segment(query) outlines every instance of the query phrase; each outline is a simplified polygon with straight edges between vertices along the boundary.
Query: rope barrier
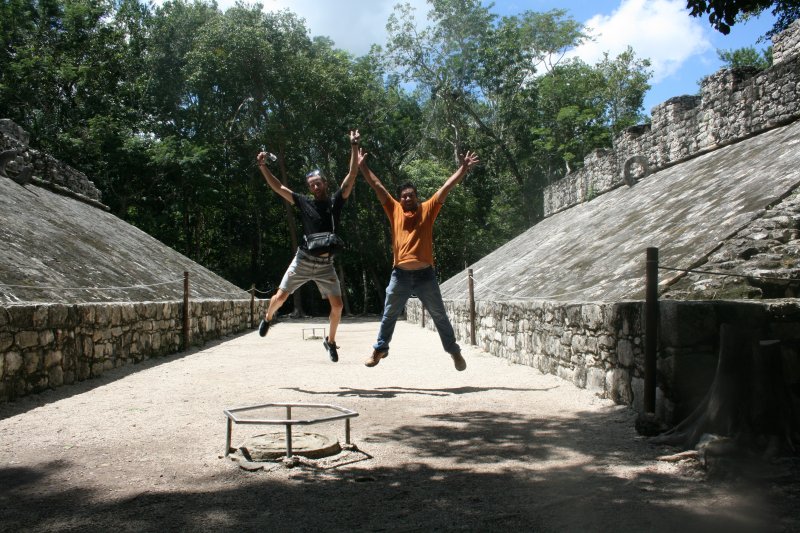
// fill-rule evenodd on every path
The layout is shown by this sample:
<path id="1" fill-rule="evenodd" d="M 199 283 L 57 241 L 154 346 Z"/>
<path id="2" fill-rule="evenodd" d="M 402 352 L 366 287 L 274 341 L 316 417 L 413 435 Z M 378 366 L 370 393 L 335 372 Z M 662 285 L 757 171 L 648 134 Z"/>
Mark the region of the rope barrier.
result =
<path id="1" fill-rule="evenodd" d="M 522 297 L 509 295 L 493 289 L 487 285 L 482 285 L 483 288 L 495 294 L 497 294 L 511 300 L 549 300 L 583 292 L 587 289 L 585 288 L 544 296 L 540 296 Z M 602 281 L 595 285 L 595 287 L 601 287 L 610 283 L 625 279 L 626 280 L 639 279 L 638 277 L 632 278 L 624 278 L 624 276 L 617 276 L 619 277 L 608 280 Z M 467 276 L 475 282 L 476 282 L 475 276 Z"/>
<path id="2" fill-rule="evenodd" d="M 40 290 L 111 290 L 124 289 L 145 288 L 159 286 L 174 283 L 183 283 L 182 279 L 176 280 L 151 284 L 143 284 L 128 286 L 106 287 L 68 287 L 46 286 L 18 285 L 11 285 L 0 282 L 1 286 L 9 288 L 42 289 Z"/>
<path id="3" fill-rule="evenodd" d="M 670 267 L 658 266 L 658 269 L 662 270 L 675 271 L 687 273 L 695 273 L 724 276 L 737 277 L 748 279 L 757 279 L 773 281 L 792 282 L 800 282 L 800 280 L 789 278 L 780 278 L 755 275 L 748 275 L 729 273 L 709 271 L 689 269 L 683 269 Z"/>

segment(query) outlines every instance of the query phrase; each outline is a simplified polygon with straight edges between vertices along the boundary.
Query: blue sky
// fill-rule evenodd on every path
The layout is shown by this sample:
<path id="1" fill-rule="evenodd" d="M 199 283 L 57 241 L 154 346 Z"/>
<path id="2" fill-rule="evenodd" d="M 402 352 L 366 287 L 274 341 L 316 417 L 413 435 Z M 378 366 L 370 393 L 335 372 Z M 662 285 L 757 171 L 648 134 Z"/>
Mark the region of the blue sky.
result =
<path id="1" fill-rule="evenodd" d="M 591 64 L 602 57 L 604 50 L 614 56 L 630 45 L 639 57 L 648 57 L 653 63 L 654 76 L 651 80 L 652 88 L 645 97 L 645 112 L 649 114 L 652 107 L 674 96 L 697 93 L 699 79 L 720 69 L 721 63 L 717 57 L 717 49 L 733 49 L 748 46 L 764 49 L 770 43 L 756 43 L 757 39 L 772 26 L 773 18 L 769 13 L 740 25 L 735 25 L 727 37 L 713 29 L 705 19 L 689 17 L 684 0 L 561 0 L 497 0 L 490 11 L 501 16 L 513 15 L 528 10 L 538 12 L 564 8 L 571 17 L 587 26 L 596 40 L 570 52 Z M 357 55 L 365 54 L 373 43 L 385 44 L 385 24 L 397 0 L 261 0 L 266 11 L 289 9 L 305 19 L 312 36 L 323 35 L 330 37 L 338 47 Z M 404 0 L 416 8 L 418 24 L 424 25 L 429 7 L 425 0 Z M 218 5 L 223 10 L 233 4 L 235 0 L 218 0 Z"/>

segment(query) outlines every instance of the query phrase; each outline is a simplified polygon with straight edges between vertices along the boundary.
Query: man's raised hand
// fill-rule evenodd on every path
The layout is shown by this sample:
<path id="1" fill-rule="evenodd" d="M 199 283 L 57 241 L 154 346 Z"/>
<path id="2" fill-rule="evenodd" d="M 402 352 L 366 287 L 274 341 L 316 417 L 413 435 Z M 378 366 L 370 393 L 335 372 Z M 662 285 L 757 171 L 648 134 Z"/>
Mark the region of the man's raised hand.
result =
<path id="1" fill-rule="evenodd" d="M 480 162 L 476 153 L 474 152 L 467 151 L 465 155 L 462 158 L 461 163 L 465 170 L 468 171 Z"/>

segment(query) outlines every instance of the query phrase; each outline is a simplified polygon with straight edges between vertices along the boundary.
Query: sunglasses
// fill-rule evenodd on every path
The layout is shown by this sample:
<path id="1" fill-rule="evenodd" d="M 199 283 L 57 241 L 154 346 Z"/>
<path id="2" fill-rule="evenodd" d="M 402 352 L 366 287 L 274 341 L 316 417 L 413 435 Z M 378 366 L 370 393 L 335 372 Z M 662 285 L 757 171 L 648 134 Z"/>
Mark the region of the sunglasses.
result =
<path id="1" fill-rule="evenodd" d="M 321 176 L 321 171 L 318 169 L 316 169 L 306 174 L 305 178 L 307 179 L 311 177 L 314 177 Z"/>

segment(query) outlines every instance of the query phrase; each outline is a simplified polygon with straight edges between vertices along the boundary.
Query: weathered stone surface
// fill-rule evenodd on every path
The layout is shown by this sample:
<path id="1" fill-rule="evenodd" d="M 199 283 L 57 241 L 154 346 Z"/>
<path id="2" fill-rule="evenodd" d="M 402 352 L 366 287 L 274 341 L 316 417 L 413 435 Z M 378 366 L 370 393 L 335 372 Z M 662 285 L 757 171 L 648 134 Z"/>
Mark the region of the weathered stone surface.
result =
<path id="1" fill-rule="evenodd" d="M 38 332 L 26 330 L 18 332 L 15 336 L 15 343 L 18 348 L 24 349 L 36 346 L 39 344 L 39 336 Z"/>
<path id="2" fill-rule="evenodd" d="M 608 302 L 642 298 L 644 294 L 643 265 L 646 247 L 659 247 L 660 265 L 679 268 L 696 264 L 712 253 L 728 237 L 762 215 L 767 207 L 778 203 L 781 197 L 800 184 L 800 120 L 733 145 L 727 146 L 648 176 L 633 188 L 618 188 L 564 212 L 551 216 L 472 265 L 476 299 L 497 299 L 499 294 L 507 294 L 507 284 L 513 283 L 515 299 L 544 298 L 566 302 Z M 443 297 L 450 299 L 466 299 L 465 270 L 442 284 Z M 672 271 L 661 271 L 658 275 L 664 286 L 683 275 Z M 758 161 L 761 172 L 752 172 L 753 161 Z M 769 176 L 769 187 L 764 186 L 764 176 Z M 593 228 L 588 237 L 585 228 Z"/>
<path id="3" fill-rule="evenodd" d="M 12 375 L 18 371 L 22 367 L 23 359 L 19 352 L 6 352 L 4 357 L 5 361 L 5 375 Z"/>
<path id="4" fill-rule="evenodd" d="M 41 368 L 42 360 L 42 356 L 41 352 L 37 351 L 28 351 L 23 354 L 23 367 L 27 375 L 31 375 L 37 373 Z"/>

